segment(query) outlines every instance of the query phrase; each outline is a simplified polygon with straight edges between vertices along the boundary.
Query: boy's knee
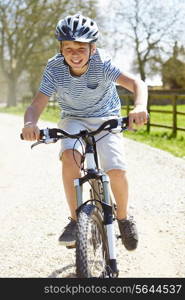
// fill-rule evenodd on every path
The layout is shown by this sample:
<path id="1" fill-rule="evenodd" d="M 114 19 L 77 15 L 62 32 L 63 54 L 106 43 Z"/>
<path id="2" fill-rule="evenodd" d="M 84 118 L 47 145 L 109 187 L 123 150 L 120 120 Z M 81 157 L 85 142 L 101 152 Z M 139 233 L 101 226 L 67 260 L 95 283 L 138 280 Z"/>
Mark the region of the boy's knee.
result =
<path id="1" fill-rule="evenodd" d="M 61 160 L 63 164 L 67 165 L 71 165 L 78 164 L 79 167 L 81 159 L 81 155 L 78 151 L 70 149 L 65 150 L 62 154 L 61 159 Z"/>
<path id="2" fill-rule="evenodd" d="M 110 169 L 112 170 L 108 170 L 107 173 L 108 175 L 121 176 L 126 176 L 126 170 L 118 169 Z"/>

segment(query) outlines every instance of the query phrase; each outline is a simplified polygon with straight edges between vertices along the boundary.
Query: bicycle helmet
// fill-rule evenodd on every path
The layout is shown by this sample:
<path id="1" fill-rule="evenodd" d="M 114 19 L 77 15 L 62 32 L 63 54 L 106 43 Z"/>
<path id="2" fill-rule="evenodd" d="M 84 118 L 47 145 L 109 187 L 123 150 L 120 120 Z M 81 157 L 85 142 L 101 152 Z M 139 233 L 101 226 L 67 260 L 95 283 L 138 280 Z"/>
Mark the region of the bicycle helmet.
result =
<path id="1" fill-rule="evenodd" d="M 72 16 L 68 16 L 63 19 L 59 20 L 59 21 L 56 27 L 56 38 L 60 41 L 73 41 L 84 42 L 89 43 L 96 42 L 99 34 L 97 24 L 92 20 L 88 17 L 84 17 L 84 16 L 80 14 L 76 14 Z"/>

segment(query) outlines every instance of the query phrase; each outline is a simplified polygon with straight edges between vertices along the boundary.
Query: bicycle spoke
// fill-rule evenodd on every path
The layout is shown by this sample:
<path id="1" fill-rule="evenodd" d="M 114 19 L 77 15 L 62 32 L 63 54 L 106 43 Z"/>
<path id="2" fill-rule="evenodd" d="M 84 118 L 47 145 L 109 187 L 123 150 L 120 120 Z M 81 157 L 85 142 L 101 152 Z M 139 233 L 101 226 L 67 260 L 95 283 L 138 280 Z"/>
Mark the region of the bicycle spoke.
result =
<path id="1" fill-rule="evenodd" d="M 88 230 L 88 235 L 87 242 L 88 240 L 87 249 L 88 258 L 89 268 L 90 272 L 92 277 L 100 277 L 102 273 L 105 269 L 106 263 L 105 257 L 105 253 L 103 253 L 103 243 L 101 235 L 93 220 L 91 219 Z"/>

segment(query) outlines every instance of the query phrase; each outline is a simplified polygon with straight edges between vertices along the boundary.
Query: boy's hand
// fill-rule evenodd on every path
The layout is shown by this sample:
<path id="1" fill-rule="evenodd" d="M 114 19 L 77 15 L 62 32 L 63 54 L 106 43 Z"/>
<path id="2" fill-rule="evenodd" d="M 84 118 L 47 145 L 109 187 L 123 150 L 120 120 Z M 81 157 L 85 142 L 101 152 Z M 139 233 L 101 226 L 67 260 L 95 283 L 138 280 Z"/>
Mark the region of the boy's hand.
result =
<path id="1" fill-rule="evenodd" d="M 31 124 L 25 124 L 24 128 L 22 129 L 22 133 L 24 140 L 26 140 L 30 141 L 39 140 L 40 135 L 40 131 L 36 124 L 29 123 Z"/>
<path id="2" fill-rule="evenodd" d="M 136 124 L 136 126 L 142 126 L 147 123 L 148 117 L 148 113 L 146 107 L 141 105 L 137 105 L 139 106 L 136 106 L 133 110 L 129 112 L 129 125 L 128 129 L 133 129 L 133 124 Z"/>

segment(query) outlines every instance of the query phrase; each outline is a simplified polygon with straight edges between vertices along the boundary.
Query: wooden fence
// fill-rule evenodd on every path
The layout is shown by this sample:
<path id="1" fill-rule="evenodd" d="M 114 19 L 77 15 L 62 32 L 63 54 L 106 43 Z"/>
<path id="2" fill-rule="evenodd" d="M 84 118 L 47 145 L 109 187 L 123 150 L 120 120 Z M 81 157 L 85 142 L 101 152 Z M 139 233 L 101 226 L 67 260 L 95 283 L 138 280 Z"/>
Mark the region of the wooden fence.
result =
<path id="1" fill-rule="evenodd" d="M 180 127 L 177 124 L 179 114 L 185 116 L 185 112 L 182 112 L 178 111 L 178 107 L 179 99 L 180 96 L 184 96 L 184 99 L 185 99 L 185 92 L 181 92 L 177 94 L 177 92 L 169 91 L 149 91 L 148 106 L 148 110 L 149 114 L 152 113 L 172 114 L 172 122 L 171 126 L 169 125 L 153 123 L 149 118 L 149 120 L 146 126 L 147 132 L 150 132 L 151 127 L 155 127 L 171 129 L 172 130 L 172 134 L 175 138 L 177 136 L 177 132 L 180 131 L 185 131 L 185 127 Z M 154 98 L 160 98 L 159 95 L 165 96 L 167 100 L 168 98 L 168 104 L 172 105 L 172 110 L 167 110 L 153 109 L 152 107 L 155 103 Z M 124 103 L 126 106 L 126 112 L 128 115 L 129 111 L 133 108 L 133 97 L 132 95 L 128 93 L 124 93 L 124 94 L 119 92 L 120 99 L 124 99 Z M 163 101 L 158 101 L 158 104 L 163 105 Z M 185 103 L 185 100 L 183 100 L 181 103 Z M 184 122 L 184 126 L 185 126 L 185 120 Z"/>
<path id="2" fill-rule="evenodd" d="M 178 104 L 185 104 L 185 90 L 174 90 L 176 91 L 168 90 L 149 90 L 148 106 L 148 110 L 149 114 L 153 113 L 172 114 L 172 121 L 171 125 L 159 124 L 152 122 L 150 118 L 149 121 L 146 126 L 146 131 L 150 132 L 151 127 L 155 127 L 171 129 L 172 131 L 173 136 L 176 137 L 178 131 L 184 131 L 185 133 L 185 127 L 180 127 L 178 125 L 178 115 L 185 116 L 185 112 L 182 112 L 178 111 Z M 127 116 L 129 112 L 133 107 L 133 94 L 132 94 L 128 92 L 124 89 L 119 89 L 118 87 L 118 93 L 122 103 L 123 103 L 126 109 L 126 112 Z M 154 109 L 153 110 L 152 105 L 167 105 L 167 104 L 171 105 L 172 109 L 170 110 L 166 110 Z M 50 104 L 49 102 L 48 108 L 55 108 L 57 103 L 56 96 L 55 96 L 50 99 Z M 185 120 L 184 122 L 184 126 L 185 126 Z"/>

